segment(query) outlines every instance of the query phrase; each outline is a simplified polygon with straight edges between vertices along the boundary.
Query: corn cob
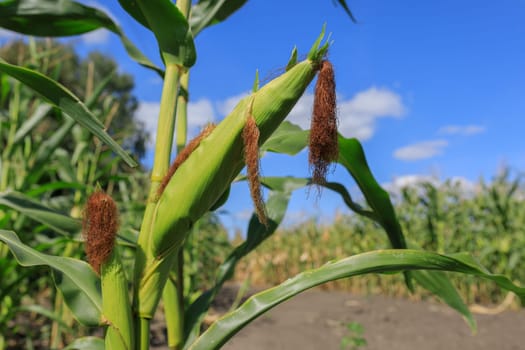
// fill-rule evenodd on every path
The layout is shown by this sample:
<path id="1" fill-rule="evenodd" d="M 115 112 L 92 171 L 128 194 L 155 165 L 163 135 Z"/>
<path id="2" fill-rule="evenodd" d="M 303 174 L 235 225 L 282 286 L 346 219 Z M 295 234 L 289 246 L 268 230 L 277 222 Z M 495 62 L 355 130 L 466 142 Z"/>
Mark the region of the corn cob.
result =
<path id="1" fill-rule="evenodd" d="M 101 285 L 103 301 L 102 306 L 103 318 L 102 323 L 108 326 L 105 339 L 105 349 L 121 349 L 132 350 L 134 345 L 134 335 L 132 327 L 131 307 L 128 290 L 128 284 L 118 253 L 115 248 L 115 239 L 118 228 L 118 211 L 115 203 L 111 197 L 100 190 L 89 196 L 84 215 L 83 232 L 86 239 L 86 251 L 90 264 L 101 277 Z"/>
<path id="2" fill-rule="evenodd" d="M 328 44 L 320 45 L 325 30 L 314 44 L 306 60 L 299 63 L 290 62 L 285 73 L 249 96 L 240 101 L 232 112 L 205 138 L 201 140 L 199 145 L 173 175 L 165 187 L 155 207 L 151 227 L 151 234 L 145 261 L 139 262 L 139 278 L 138 293 L 135 305 L 139 317 L 148 319 L 152 317 L 160 297 L 159 291 L 163 288 L 174 257 L 194 223 L 215 204 L 244 166 L 243 145 L 242 135 L 251 107 L 251 113 L 260 131 L 259 144 L 263 143 L 274 131 L 289 113 L 314 77 L 327 50 Z M 295 62 L 296 56 L 292 55 Z"/>

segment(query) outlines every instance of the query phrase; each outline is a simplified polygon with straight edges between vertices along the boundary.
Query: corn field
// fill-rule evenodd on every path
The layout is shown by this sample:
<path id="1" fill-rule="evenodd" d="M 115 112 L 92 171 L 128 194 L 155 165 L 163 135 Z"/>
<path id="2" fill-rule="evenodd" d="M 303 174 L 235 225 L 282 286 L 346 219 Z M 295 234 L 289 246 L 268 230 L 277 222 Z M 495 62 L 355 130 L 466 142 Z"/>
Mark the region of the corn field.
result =
<path id="1" fill-rule="evenodd" d="M 458 252 L 471 251 L 480 263 L 496 273 L 510 276 L 513 281 L 524 281 L 525 231 L 525 191 L 522 175 L 511 175 L 510 169 L 505 169 L 489 181 L 480 180 L 471 188 L 465 188 L 460 181 L 448 180 L 442 183 L 427 181 L 405 187 L 393 194 L 396 212 L 410 245 L 416 243 L 420 248 L 442 252 Z M 240 282 L 248 278 L 254 286 L 276 285 L 302 270 L 319 267 L 328 261 L 370 250 L 387 248 L 382 236 L 382 229 L 372 221 L 357 215 L 346 215 L 338 214 L 333 222 L 320 225 L 313 220 L 280 229 L 240 266 L 236 277 Z M 409 297 L 425 298 L 429 294 L 420 288 L 415 295 L 408 292 L 400 275 L 372 275 L 335 281 L 321 287 L 363 294 L 384 294 Z M 488 304 L 501 302 L 507 293 L 496 286 L 478 279 L 450 274 L 451 279 L 469 304 L 475 303 Z"/>
<path id="2" fill-rule="evenodd" d="M 462 315 L 473 331 L 477 325 L 465 302 L 501 300 L 500 288 L 514 293 L 525 303 L 522 272 L 523 224 L 521 179 L 504 173 L 488 184 L 480 183 L 478 192 L 464 193 L 453 181 L 439 187 L 426 182 L 391 197 L 372 174 L 361 141 L 338 133 L 335 74 L 327 52 L 337 49 L 325 24 L 310 46 L 292 49 L 282 74 L 261 85 L 257 70 L 252 81 L 245 83 L 252 90 L 216 125 L 207 125 L 195 139 L 188 141 L 189 76 L 198 57 L 194 37 L 238 11 L 247 1 L 121 0 L 117 3 L 134 24 L 151 32 L 160 64 L 155 64 L 133 44 L 113 18 L 103 11 L 73 0 L 13 0 L 0 2 L 0 28 L 31 36 L 2 51 L 0 69 L 0 348 L 147 350 L 151 348 L 151 324 L 159 312 L 167 328 L 167 344 L 170 349 L 217 350 L 252 321 L 303 291 L 322 285 L 358 292 L 384 292 L 398 295 L 421 290 L 436 296 Z M 51 39 L 90 33 L 103 28 L 116 37 L 134 63 L 154 72 L 162 81 L 152 168 L 148 172 L 139 166 L 146 136 L 130 117 L 137 107 L 130 93 L 133 86 L 129 76 L 120 73 L 118 63 L 95 55 L 80 63 L 66 59 L 74 53 Z M 338 217 L 330 226 L 308 222 L 293 229 L 279 230 L 294 191 L 310 188 L 337 193 L 354 215 Z M 245 232 L 231 242 L 216 213 L 230 199 L 230 187 L 237 183 L 248 186 L 254 210 Z M 237 278 L 272 287 L 256 293 L 204 329 L 204 320 L 216 296 L 237 271 Z M 282 175 L 262 178 L 258 159 L 268 152 L 293 156 L 308 148 L 309 179 Z M 285 120 L 313 81 L 315 86 L 310 129 L 305 130 Z M 328 181 L 326 175 L 334 163 L 354 179 L 363 199 L 355 202 L 350 193 L 351 184 Z M 337 1 L 351 21 L 356 21 L 344 0 Z"/>

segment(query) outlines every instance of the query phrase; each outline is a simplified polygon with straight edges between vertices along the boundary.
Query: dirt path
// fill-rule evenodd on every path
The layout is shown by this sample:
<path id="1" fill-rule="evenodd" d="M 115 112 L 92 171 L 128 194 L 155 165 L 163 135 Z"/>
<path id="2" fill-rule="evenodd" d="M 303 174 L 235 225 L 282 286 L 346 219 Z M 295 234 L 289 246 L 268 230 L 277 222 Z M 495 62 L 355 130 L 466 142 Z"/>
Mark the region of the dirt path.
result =
<path id="1" fill-rule="evenodd" d="M 525 349 L 525 311 L 508 311 L 494 316 L 482 315 L 475 315 L 478 325 L 478 333 L 473 335 L 461 316 L 446 306 L 428 302 L 414 302 L 378 296 L 365 298 L 337 292 L 312 291 L 304 293 L 272 310 L 239 333 L 225 345 L 224 350 L 240 350 L 287 349 L 318 350 L 340 349 L 340 342 L 345 333 L 345 325 L 355 320 L 364 326 L 364 335 L 369 345 L 359 349 L 376 350 L 388 349 L 393 350 L 452 350 L 456 349 L 469 350 L 512 350 Z"/>

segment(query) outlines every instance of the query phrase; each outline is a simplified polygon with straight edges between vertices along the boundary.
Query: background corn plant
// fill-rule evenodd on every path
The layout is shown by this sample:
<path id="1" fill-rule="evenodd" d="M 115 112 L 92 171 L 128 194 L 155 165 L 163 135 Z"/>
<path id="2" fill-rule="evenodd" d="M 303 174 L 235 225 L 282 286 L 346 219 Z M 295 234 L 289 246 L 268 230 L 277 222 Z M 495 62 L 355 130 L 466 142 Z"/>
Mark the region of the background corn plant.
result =
<path id="1" fill-rule="evenodd" d="M 97 182 L 104 185 L 119 198 L 124 199 L 121 206 L 125 220 L 130 226 L 123 226 L 123 234 L 132 227 L 138 227 L 140 223 L 136 218 L 136 212 L 141 212 L 140 202 L 143 198 L 138 190 L 131 191 L 131 187 L 142 188 L 139 183 L 146 180 L 141 173 L 131 174 L 128 168 L 122 166 L 100 142 L 95 142 L 86 130 L 71 121 L 63 122 L 61 111 L 48 104 L 32 91 L 7 75 L 2 75 L 1 127 L 2 151 L 1 182 L 2 228 L 20 231 L 20 239 L 38 250 L 53 254 L 80 258 L 83 254 L 83 244 L 79 241 L 80 217 L 87 190 Z M 2 48 L 1 55 L 4 59 L 22 66 L 32 67 L 69 85 L 85 100 L 93 112 L 111 128 L 111 122 L 127 123 L 123 117 L 137 106 L 129 94 L 133 84 L 129 76 L 114 73 L 116 64 L 108 58 L 95 54 L 82 61 L 78 59 L 71 48 L 50 40 L 44 41 L 31 40 L 27 43 L 16 41 Z M 0 300 L 2 312 L 0 334 L 8 338 L 28 328 L 20 329 L 7 323 L 14 319 L 17 312 L 30 309 L 55 320 L 49 330 L 44 326 L 34 330 L 35 336 L 26 337 L 27 341 L 38 338 L 37 334 L 48 334 L 52 347 L 58 347 L 63 331 L 72 334 L 72 319 L 63 305 L 60 295 L 52 296 L 55 305 L 50 310 L 42 305 L 22 303 L 22 298 L 32 290 L 43 298 L 50 291 L 44 287 L 52 282 L 48 273 L 41 269 L 37 270 L 20 269 L 2 244 L 1 263 L 3 267 L 1 280 L 2 288 Z M 144 137 L 132 129 L 119 127 L 120 134 L 115 136 L 122 141 L 138 145 L 137 138 Z"/>
<path id="2" fill-rule="evenodd" d="M 375 180 L 368 166 L 362 146 L 356 139 L 338 138 L 339 154 L 337 161 L 356 181 L 367 203 L 366 207 L 354 202 L 344 184 L 326 182 L 322 186 L 341 195 L 342 201 L 358 214 L 373 221 L 383 229 L 393 249 L 372 251 L 329 262 L 323 266 L 303 272 L 275 287 L 257 294 L 200 333 L 202 321 L 214 297 L 225 281 L 232 276 L 239 261 L 274 233 L 283 219 L 292 191 L 311 185 L 311 179 L 272 177 L 261 179 L 268 192 L 266 203 L 268 222 L 261 225 L 256 214 L 252 217 L 243 242 L 232 250 L 215 270 L 213 281 L 203 293 L 188 294 L 185 264 L 193 262 L 192 253 L 202 217 L 221 206 L 227 198 L 231 182 L 245 180 L 240 174 L 244 165 L 242 132 L 248 119 L 252 117 L 260 131 L 259 145 L 262 151 L 295 154 L 306 146 L 309 133 L 283 120 L 315 76 L 330 45 L 324 38 L 324 29 L 309 51 L 306 61 L 298 62 L 295 49 L 283 74 L 261 88 L 256 77 L 251 95 L 241 101 L 228 117 L 206 136 L 172 176 L 168 177 L 174 131 L 177 130 L 177 147 L 180 151 L 186 143 L 186 112 L 189 70 L 197 58 L 193 38 L 202 30 L 225 19 L 246 2 L 202 0 L 193 5 L 188 1 L 119 1 L 123 8 L 139 23 L 154 33 L 165 68 L 157 67 L 130 42 L 113 20 L 101 11 L 73 1 L 12 0 L 0 3 L 0 26 L 29 35 L 46 36 L 65 36 L 81 34 L 100 28 L 105 28 L 118 35 L 130 56 L 143 66 L 154 70 L 164 78 L 153 167 L 139 234 L 127 236 L 120 231 L 119 245 L 97 275 L 90 266 L 70 253 L 55 255 L 37 251 L 15 233 L 28 228 L 14 226 L 0 232 L 4 257 L 9 249 L 20 265 L 27 266 L 45 265 L 51 267 L 53 282 L 72 314 L 82 325 L 106 327 L 105 342 L 97 338 L 81 338 L 69 345 L 76 348 L 148 349 L 150 322 L 162 297 L 165 311 L 169 346 L 175 349 L 217 349 L 248 323 L 271 308 L 305 290 L 327 282 L 363 274 L 403 272 L 406 285 L 411 289 L 417 283 L 437 295 L 465 316 L 471 326 L 475 327 L 472 317 L 448 278 L 440 271 L 454 271 L 485 277 L 523 297 L 525 291 L 503 276 L 491 274 L 467 254 L 444 255 L 420 250 L 409 250 L 389 196 Z M 117 162 L 117 155 L 130 167 L 136 166 L 136 162 L 115 138 L 107 122 L 109 112 L 98 114 L 91 103 L 96 93 L 80 98 L 53 77 L 1 60 L 0 71 L 9 76 L 3 86 L 27 85 L 45 100 L 62 119 L 65 134 L 73 128 L 78 130 L 79 141 L 88 142 L 93 134 L 96 138 L 95 145 L 114 152 L 106 161 Z M 69 203 L 73 209 L 65 213 L 48 204 L 39 192 L 38 201 L 29 200 L 26 193 L 2 192 L 2 204 L 63 233 L 73 244 L 79 232 L 78 211 L 86 193 L 92 192 L 98 177 L 84 177 L 76 202 Z M 89 162 L 88 168 L 99 162 L 101 150 L 89 152 L 74 151 L 72 159 Z M 9 133 L 11 147 L 21 147 L 21 156 L 32 141 L 24 138 L 24 146 Z M 13 155 L 8 147 L 2 166 L 13 164 Z M 13 110 L 10 119 L 19 118 L 18 110 Z M 345 2 L 339 0 L 345 11 L 352 16 Z M 191 249 L 184 259 L 184 244 Z M 71 167 L 78 170 L 82 165 L 74 163 Z M 132 292 L 132 299 L 128 298 L 128 286 Z M 35 116 L 26 116 L 33 123 Z M 107 190 L 112 186 L 100 183 Z M 57 200 L 51 192 L 50 200 Z"/>
<path id="3" fill-rule="evenodd" d="M 515 281 L 523 281 L 525 277 L 522 268 L 524 252 L 523 235 L 524 220 L 523 211 L 523 180 L 521 174 L 513 174 L 509 169 L 505 169 L 490 181 L 479 180 L 473 187 L 465 187 L 460 181 L 448 180 L 442 183 L 436 181 L 425 181 L 402 188 L 392 194 L 395 207 L 403 231 L 424 249 L 443 253 L 470 251 L 479 262 L 495 273 L 506 275 Z M 338 214 L 331 223 L 319 223 L 312 219 L 290 226 L 279 228 L 275 234 L 245 260 L 241 262 L 236 272 L 236 279 L 243 281 L 249 278 L 254 286 L 276 285 L 305 269 L 320 267 L 328 260 L 341 258 L 365 251 L 387 248 L 387 242 L 381 239 L 384 230 L 363 216 Z M 332 282 L 322 287 L 361 293 L 379 293 L 388 295 L 405 296 L 409 294 L 400 275 L 384 276 L 372 275 Z M 494 284 L 472 276 L 452 275 L 450 277 L 468 304 L 475 303 L 501 303 L 507 293 Z M 419 288 L 415 294 L 423 299 L 429 295 Z M 503 228 L 501 222 L 507 218 L 507 229 Z"/>

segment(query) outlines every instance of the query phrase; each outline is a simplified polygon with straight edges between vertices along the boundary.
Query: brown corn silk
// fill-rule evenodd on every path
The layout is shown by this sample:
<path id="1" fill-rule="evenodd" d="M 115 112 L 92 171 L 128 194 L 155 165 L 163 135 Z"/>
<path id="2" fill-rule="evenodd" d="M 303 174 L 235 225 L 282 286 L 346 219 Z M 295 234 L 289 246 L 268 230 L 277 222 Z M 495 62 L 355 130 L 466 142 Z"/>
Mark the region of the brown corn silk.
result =
<path id="1" fill-rule="evenodd" d="M 264 224 L 266 227 L 268 224 L 268 220 L 266 210 L 262 196 L 259 168 L 259 145 L 258 147 L 260 133 L 255 120 L 250 111 L 245 125 L 243 129 L 242 135 L 244 146 L 244 157 L 247 169 L 247 174 L 251 197 L 254 203 L 256 214 L 260 223 Z"/>
<path id="2" fill-rule="evenodd" d="M 337 160 L 338 154 L 338 138 L 337 127 L 336 104 L 335 79 L 332 65 L 329 61 L 323 60 L 321 64 L 319 73 L 315 88 L 313 112 L 309 140 L 309 162 L 312 173 L 312 182 L 319 185 L 326 183 L 326 176 L 330 163 Z"/>
<path id="3" fill-rule="evenodd" d="M 85 246 L 88 262 L 97 273 L 100 274 L 100 269 L 102 264 L 107 261 L 112 252 L 115 242 L 115 238 L 118 230 L 119 222 L 119 216 L 117 207 L 113 199 L 108 195 L 101 191 L 97 191 L 89 196 L 84 212 L 83 227 L 83 234 L 85 238 Z"/>
<path id="4" fill-rule="evenodd" d="M 201 141 L 208 136 L 209 136 L 215 127 L 215 125 L 210 123 L 206 126 L 202 130 L 199 135 L 194 138 L 179 152 L 173 163 L 170 167 L 167 173 L 162 180 L 157 192 L 157 195 L 160 196 L 163 192 L 167 185 L 169 181 L 181 164 L 183 164 L 193 152 L 200 144 Z"/>

